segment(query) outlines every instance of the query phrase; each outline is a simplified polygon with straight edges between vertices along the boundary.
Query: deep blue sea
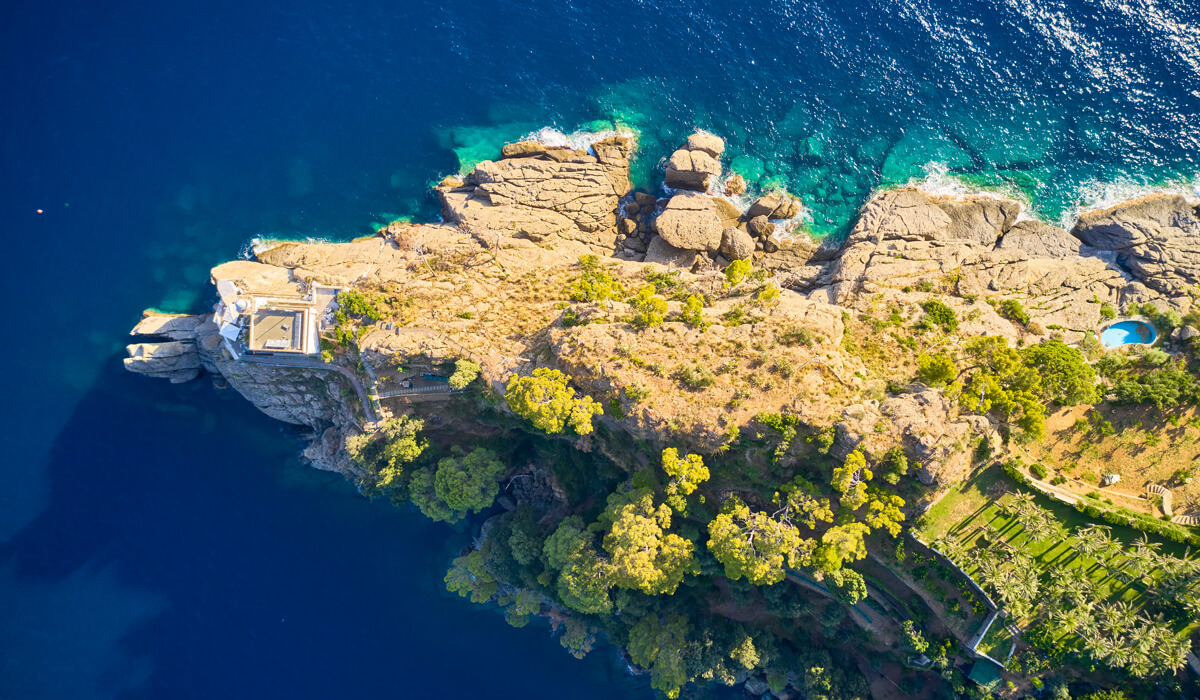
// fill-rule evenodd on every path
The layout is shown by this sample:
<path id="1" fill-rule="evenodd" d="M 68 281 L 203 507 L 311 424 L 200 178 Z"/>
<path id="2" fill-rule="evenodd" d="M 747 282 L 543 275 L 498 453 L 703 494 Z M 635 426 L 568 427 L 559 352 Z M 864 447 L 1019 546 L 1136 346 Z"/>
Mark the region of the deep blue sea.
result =
<path id="1" fill-rule="evenodd" d="M 588 0 L 194 2 L 9 0 L 0 9 L 0 241 L 3 245 L 0 377 L 5 437 L 0 468 L 0 698 L 103 698 L 650 697 L 646 684 L 626 675 L 609 649 L 576 662 L 542 628 L 510 629 L 501 619 L 441 591 L 447 560 L 469 537 L 381 503 L 369 503 L 328 475 L 300 466 L 297 435 L 204 381 L 178 387 L 126 374 L 119 364 L 126 333 L 145 306 L 188 312 L 211 304 L 207 270 L 259 237 L 350 238 L 393 216 L 436 217 L 428 183 L 498 153 L 499 144 L 547 127 L 565 132 L 619 126 L 639 132 L 638 184 L 653 188 L 661 159 L 695 126 L 726 137 L 729 161 L 758 189 L 784 185 L 802 197 L 819 236 L 842 236 L 873 189 L 916 179 L 935 187 L 999 188 L 1025 200 L 1034 216 L 1067 223 L 1080 207 L 1155 188 L 1194 191 L 1200 170 L 1200 4 L 1190 0 L 742 0 L 735 2 Z"/>

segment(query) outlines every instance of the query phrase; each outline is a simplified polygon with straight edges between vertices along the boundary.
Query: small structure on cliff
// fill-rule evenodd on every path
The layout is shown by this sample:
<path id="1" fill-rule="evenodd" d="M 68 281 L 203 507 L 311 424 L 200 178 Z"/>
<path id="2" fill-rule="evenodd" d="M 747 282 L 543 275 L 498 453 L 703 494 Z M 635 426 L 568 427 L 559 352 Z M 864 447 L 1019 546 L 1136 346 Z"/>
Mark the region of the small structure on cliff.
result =
<path id="1" fill-rule="evenodd" d="M 320 331 L 331 324 L 333 311 L 337 308 L 336 298 L 340 288 L 324 286 L 315 282 L 297 283 L 261 269 L 260 264 L 240 261 L 216 267 L 213 271 L 219 297 L 212 319 L 218 326 L 219 332 L 228 351 L 237 359 L 244 353 L 313 355 L 320 352 Z"/>

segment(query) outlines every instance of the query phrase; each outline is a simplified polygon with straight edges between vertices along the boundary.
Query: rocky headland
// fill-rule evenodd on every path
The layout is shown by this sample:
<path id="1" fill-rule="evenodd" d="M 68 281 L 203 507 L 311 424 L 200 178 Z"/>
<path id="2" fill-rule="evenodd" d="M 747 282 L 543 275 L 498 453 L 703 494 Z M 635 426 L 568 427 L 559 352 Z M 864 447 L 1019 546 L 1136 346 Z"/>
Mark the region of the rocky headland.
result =
<path id="1" fill-rule="evenodd" d="M 1155 300 L 1186 313 L 1200 272 L 1200 218 L 1195 205 L 1178 195 L 1154 195 L 1082 215 L 1071 231 L 1022 217 L 1023 204 L 991 195 L 938 196 L 913 188 L 881 192 L 863 207 L 858 223 L 838 247 L 820 246 L 803 231 L 800 201 L 784 192 L 765 193 L 742 211 L 724 191 L 737 188 L 736 174 L 721 180 L 722 140 L 702 132 L 688 139 L 666 166 L 667 197 L 629 191 L 628 167 L 635 144 L 626 136 L 611 136 L 582 151 L 523 142 L 504 147 L 501 159 L 482 162 L 463 180 L 449 178 L 437 188 L 446 223 L 390 226 L 376 238 L 338 244 L 276 243 L 247 260 L 214 267 L 212 281 L 235 280 L 258 293 L 321 284 L 362 289 L 405 302 L 389 318 L 393 326 L 428 328 L 479 358 L 485 379 L 499 393 L 510 377 L 544 365 L 564 370 L 582 392 L 621 401 L 623 417 L 599 417 L 610 431 L 659 444 L 683 442 L 700 450 L 717 448 L 730 426 L 745 426 L 758 412 L 791 413 L 813 428 L 836 426 L 839 451 L 848 452 L 880 435 L 901 437 L 920 459 L 922 480 L 952 481 L 968 466 L 966 444 L 995 434 L 986 417 L 962 415 L 939 389 L 913 384 L 900 394 L 888 389 L 888 377 L 913 376 L 912 357 L 867 357 L 846 335 L 870 334 L 871 319 L 892 308 L 906 321 L 920 316 L 923 303 L 936 297 L 959 313 L 961 336 L 998 335 L 1020 344 L 1055 337 L 1073 344 L 1102 325 L 1102 309 Z M 353 471 L 339 446 L 347 433 L 370 429 L 379 421 L 359 395 L 373 380 L 355 361 L 342 358 L 312 366 L 236 361 L 225 348 L 212 318 L 150 315 L 135 328 L 126 368 L 173 381 L 190 380 L 204 371 L 221 378 L 269 415 L 315 431 L 308 457 L 320 468 Z M 680 286 L 705 298 L 700 327 L 675 321 L 682 297 L 668 298 L 667 322 L 642 330 L 629 323 L 630 307 L 625 301 L 572 302 L 566 289 L 579 272 L 580 256 L 599 255 L 612 275 L 632 291 L 651 273 L 672 273 Z M 395 333 L 371 333 L 360 347 L 363 362 L 385 368 L 406 352 Z M 794 368 L 785 380 L 749 385 L 766 342 L 775 360 Z M 675 376 L 688 363 L 723 369 L 702 389 L 681 389 Z M 731 288 L 722 270 L 742 258 L 762 272 L 756 283 Z M 1029 317 L 1020 324 L 1000 313 L 1002 300 L 1017 300 Z M 382 409 L 438 413 L 443 405 L 425 402 L 389 408 Z M 754 297 L 764 284 L 778 286 L 778 297 L 762 304 Z M 630 387 L 649 391 L 653 401 L 629 401 Z M 800 331 L 805 342 L 779 343 Z"/>
<path id="2" fill-rule="evenodd" d="M 896 650 L 907 605 L 929 606 L 934 627 L 966 644 L 972 632 L 925 590 L 885 564 L 905 516 L 926 510 L 989 458 L 1022 450 L 1012 436 L 1040 436 L 1048 404 L 1094 403 L 1107 389 L 1082 358 L 1104 356 L 1097 335 L 1121 315 L 1164 314 L 1173 330 L 1156 353 L 1184 348 L 1200 331 L 1190 325 L 1200 272 L 1200 209 L 1183 195 L 1157 194 L 1082 214 L 1069 230 L 1031 219 L 1022 203 L 990 194 L 942 195 L 911 187 L 879 192 L 867 203 L 845 241 L 820 243 L 808 235 L 801 200 L 782 190 L 747 198 L 742 177 L 722 168 L 722 139 L 702 131 L 687 139 L 665 164 L 663 196 L 632 190 L 628 173 L 635 142 L 617 133 L 578 150 L 528 141 L 505 145 L 499 158 L 438 184 L 443 223 L 392 222 L 373 237 L 342 243 L 274 242 L 211 271 L 218 299 L 212 312 L 192 317 L 147 313 L 133 330 L 126 368 L 179 383 L 207 374 L 269 415 L 302 428 L 310 438 L 304 456 L 313 466 L 342 473 L 367 493 L 417 505 L 430 518 L 454 522 L 499 502 L 503 506 L 446 576 L 447 587 L 477 602 L 497 601 L 517 626 L 535 612 L 566 628 L 561 643 L 579 656 L 590 650 L 597 629 L 625 645 L 632 661 L 650 670 L 654 686 L 674 696 L 687 681 L 742 684 L 750 694 L 788 698 L 830 682 L 864 698 L 862 678 L 844 670 L 822 677 L 829 660 L 790 640 L 810 638 L 816 615 L 791 586 L 848 603 L 871 597 L 876 612 L 851 617 L 881 655 Z M 488 448 L 530 437 L 542 441 L 528 463 L 502 465 Z M 757 551 L 754 537 L 765 526 L 794 539 L 774 556 Z M 825 605 L 820 627 L 830 645 L 843 618 Z M 438 464 L 404 470 L 429 444 L 440 443 Z M 659 635 L 673 652 L 656 657 L 632 638 Z M 962 589 L 976 616 L 997 610 L 993 603 Z M 841 563 L 867 558 L 868 550 L 871 583 Z M 598 512 L 606 495 L 608 507 L 585 532 L 581 516 Z M 867 488 L 871 466 L 890 486 Z M 1028 371 L 1056 373 L 1048 389 Z M 708 579 L 676 593 L 685 575 Z M 575 459 L 584 452 L 599 456 L 581 470 Z M 791 622 L 765 634 L 771 616 Z M 460 443 L 485 446 L 463 458 Z M 607 531 L 599 554 L 593 532 Z M 710 554 L 691 556 L 702 540 Z"/>

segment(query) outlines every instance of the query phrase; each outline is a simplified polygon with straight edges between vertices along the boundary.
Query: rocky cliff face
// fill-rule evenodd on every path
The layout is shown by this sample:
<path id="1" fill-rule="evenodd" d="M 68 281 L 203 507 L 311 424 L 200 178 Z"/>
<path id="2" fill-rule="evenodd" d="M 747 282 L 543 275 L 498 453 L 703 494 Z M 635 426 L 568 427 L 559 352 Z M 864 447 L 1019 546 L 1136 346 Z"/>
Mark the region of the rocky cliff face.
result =
<path id="1" fill-rule="evenodd" d="M 482 376 L 498 392 L 510 376 L 547 365 L 567 371 L 576 386 L 620 411 L 600 418 L 614 434 L 707 450 L 716 449 L 730 427 L 747 425 L 758 411 L 791 413 L 813 428 L 837 426 L 837 453 L 906 445 L 925 482 L 953 482 L 969 465 L 969 446 L 996 435 L 986 417 L 963 415 L 941 391 L 914 384 L 907 392 L 886 391 L 887 381 L 915 376 L 898 353 L 863 351 L 865 336 L 887 336 L 869 325 L 886 308 L 908 325 L 921 318 L 921 303 L 937 297 L 959 312 L 961 338 L 988 333 L 1030 343 L 1055 335 L 1071 343 L 1101 325 L 1100 305 L 1156 300 L 1186 311 L 1200 270 L 1200 215 L 1183 197 L 1157 197 L 1085 215 L 1072 231 L 1021 218 L 1021 203 L 987 196 L 939 197 L 912 188 L 881 193 L 866 205 L 848 239 L 836 250 L 818 251 L 815 243 L 786 231 L 788 221 L 803 214 L 796 199 L 770 192 L 743 212 L 712 191 L 724 146 L 712 134 L 690 138 L 667 171 L 681 190 L 664 199 L 629 191 L 628 160 L 633 144 L 620 136 L 600 141 L 588 152 L 523 143 L 506 146 L 500 160 L 481 163 L 464 182 L 447 182 L 438 188 L 448 225 L 395 226 L 376 239 L 340 244 L 282 243 L 259 254 L 257 263 L 234 262 L 213 270 L 215 279 L 252 279 L 255 285 L 281 289 L 311 281 L 351 287 L 390 301 L 390 329 L 378 328 L 359 339 L 361 358 L 379 374 L 426 346 L 432 333 L 447 353 L 469 353 L 483 364 Z M 218 375 L 270 416 L 312 428 L 315 442 L 306 454 L 317 466 L 348 470 L 341 443 L 347 433 L 372 428 L 352 384 L 373 379 L 348 361 L 331 368 L 278 367 L 233 359 L 207 318 L 150 315 L 133 332 L 150 340 L 129 345 L 128 369 L 182 382 L 205 370 Z M 608 255 L 603 268 L 631 294 L 646 283 L 646 271 L 673 272 L 676 286 L 662 325 L 640 329 L 628 323 L 634 310 L 621 301 L 571 302 L 567 285 L 581 274 L 579 256 L 600 251 Z M 720 270 L 732 258 L 744 257 L 768 274 L 752 285 L 730 288 Z M 700 325 L 676 322 L 688 293 L 707 298 Z M 1018 300 L 1033 320 L 1026 325 L 1001 316 L 992 302 Z M 435 423 L 444 417 L 439 403 L 412 405 L 391 401 L 386 410 L 421 412 Z M 777 299 L 762 301 L 757 295 L 772 283 L 781 288 Z"/>
<path id="2" fill-rule="evenodd" d="M 935 290 L 966 316 L 976 312 L 965 333 L 991 333 L 1017 339 L 1028 331 L 1003 318 L 991 306 L 970 300 L 1017 300 L 1042 330 L 1059 331 L 1067 341 L 1076 341 L 1101 322 L 1100 307 L 1105 301 L 1115 308 L 1127 303 L 1161 298 L 1142 283 L 1151 277 L 1137 268 L 1124 266 L 1077 236 L 1040 222 L 1017 222 L 1020 203 L 983 196 L 947 198 L 930 195 L 912 188 L 880 194 L 865 206 L 858 222 L 834 259 L 813 282 L 811 297 L 856 307 L 874 294 L 901 301 L 919 301 Z M 1174 304 L 1191 302 L 1173 297 Z"/>
<path id="3" fill-rule="evenodd" d="M 531 141 L 505 146 L 501 160 L 480 162 L 464 182 L 445 181 L 437 190 L 443 206 L 443 219 L 479 235 L 519 236 L 536 241 L 571 240 L 581 242 L 604 254 L 611 254 L 617 240 L 617 201 L 630 189 L 628 160 L 633 148 L 632 139 L 615 136 L 595 143 L 590 151 L 547 147 Z"/>

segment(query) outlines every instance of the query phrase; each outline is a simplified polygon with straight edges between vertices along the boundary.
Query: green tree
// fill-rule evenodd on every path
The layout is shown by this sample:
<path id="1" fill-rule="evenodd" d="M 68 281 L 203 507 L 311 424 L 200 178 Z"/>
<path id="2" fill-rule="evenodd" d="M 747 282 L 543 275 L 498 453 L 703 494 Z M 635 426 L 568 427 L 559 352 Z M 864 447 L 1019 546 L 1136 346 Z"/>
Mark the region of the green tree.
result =
<path id="1" fill-rule="evenodd" d="M 916 628 L 912 620 L 906 620 L 902 625 L 902 636 L 904 644 L 918 653 L 924 653 L 928 648 L 928 644 L 920 630 Z"/>
<path id="2" fill-rule="evenodd" d="M 521 628 L 528 624 L 530 617 L 540 612 L 542 596 L 533 591 L 523 589 L 517 591 L 510 599 L 500 601 L 504 604 L 506 622 L 514 627 Z"/>
<path id="3" fill-rule="evenodd" d="M 907 457 L 903 449 L 897 446 L 890 449 L 884 456 L 882 461 L 884 466 L 883 479 L 888 483 L 894 485 L 899 483 L 900 479 L 908 473 L 909 465 Z"/>
<path id="4" fill-rule="evenodd" d="M 634 316 L 629 320 L 633 325 L 640 328 L 652 327 L 660 324 L 664 321 L 668 306 L 666 300 L 656 294 L 656 288 L 652 285 L 646 285 L 640 289 L 636 295 L 628 300 L 634 311 Z"/>
<path id="5" fill-rule="evenodd" d="M 703 463 L 702 456 L 695 454 L 689 454 L 680 459 L 677 448 L 666 448 L 662 453 L 662 468 L 670 479 L 666 489 L 666 503 L 678 514 L 684 517 L 687 513 L 687 497 L 697 489 L 698 485 L 708 480 L 710 476 L 709 470 Z"/>
<path id="6" fill-rule="evenodd" d="M 483 554 L 478 550 L 474 550 L 467 555 L 454 559 L 451 568 L 444 577 L 444 581 L 448 590 L 456 593 L 463 597 L 469 597 L 473 603 L 486 603 L 498 589 L 498 585 L 495 579 L 486 569 Z"/>
<path id="7" fill-rule="evenodd" d="M 574 617 L 568 617 L 563 624 L 563 632 L 559 638 L 561 644 L 573 656 L 578 659 L 582 659 L 594 646 L 596 640 L 595 629 L 584 622 Z"/>
<path id="8" fill-rule="evenodd" d="M 1097 403 L 1098 397 L 1095 371 L 1079 351 L 1057 340 L 1049 340 L 1026 348 L 1021 353 L 1026 364 L 1037 371 L 1041 377 L 1042 397 L 1046 400 L 1065 406 Z"/>
<path id="9" fill-rule="evenodd" d="M 686 618 L 680 615 L 669 614 L 661 617 L 655 612 L 641 618 L 629 631 L 628 652 L 633 663 L 650 670 L 652 687 L 663 692 L 669 698 L 678 698 L 681 687 L 688 681 L 683 655 L 689 629 Z"/>
<path id="10" fill-rule="evenodd" d="M 587 435 L 593 431 L 592 416 L 604 414 L 601 405 L 586 395 L 577 397 L 574 389 L 569 386 L 567 376 L 556 369 L 539 368 L 534 371 L 532 376 L 512 377 L 506 387 L 505 398 L 510 408 L 519 415 L 531 421 L 536 428 L 548 434 L 562 433 L 568 425 L 579 435 Z"/>
<path id="11" fill-rule="evenodd" d="M 676 534 L 667 532 L 670 527 L 672 511 L 665 503 L 654 507 L 652 494 L 646 493 L 632 503 L 613 503 L 608 514 L 612 524 L 602 543 L 603 548 L 610 556 L 613 583 L 620 587 L 640 590 L 648 595 L 673 594 L 685 575 L 698 573 L 694 559 L 694 542 Z"/>
<path id="12" fill-rule="evenodd" d="M 905 506 L 905 501 L 898 495 L 886 493 L 874 488 L 870 493 L 867 511 L 863 520 L 870 526 L 877 529 L 881 528 L 886 529 L 894 538 L 900 534 L 901 524 L 905 519 L 905 514 L 899 509 Z"/>
<path id="13" fill-rule="evenodd" d="M 815 544 L 813 540 L 800 537 L 798 529 L 790 523 L 778 520 L 765 513 L 753 511 L 734 495 L 725 501 L 720 514 L 709 523 L 708 548 L 716 559 L 724 565 L 726 578 L 737 581 L 743 577 L 755 585 L 769 585 L 783 580 L 786 569 L 808 564 Z"/>
<path id="14" fill-rule="evenodd" d="M 558 527 L 546 540 L 543 547 L 543 558 L 548 568 L 558 572 L 557 591 L 562 602 L 570 608 L 584 614 L 600 614 L 609 612 L 613 608 L 609 592 L 611 585 L 609 565 L 599 558 L 594 548 L 594 539 L 579 516 L 570 516 L 559 523 Z"/>
<path id="15" fill-rule="evenodd" d="M 345 441 L 345 448 L 352 461 L 374 477 L 374 488 L 386 489 L 401 485 L 403 466 L 416 460 L 427 446 L 427 441 L 418 438 L 418 433 L 423 427 L 423 421 L 407 416 L 400 416 L 384 422 L 376 432 L 347 437 Z"/>
<path id="16" fill-rule="evenodd" d="M 813 554 L 813 563 L 819 570 L 829 573 L 840 569 L 845 561 L 856 561 L 866 557 L 866 550 L 863 538 L 870 532 L 869 526 L 860 523 L 850 523 L 829 528 L 822 536 L 821 543 Z"/>
<path id="17" fill-rule="evenodd" d="M 800 523 L 811 529 L 816 527 L 817 521 L 832 522 L 833 514 L 829 499 L 816 497 L 816 487 L 801 476 L 796 476 L 793 480 L 781 487 L 782 495 L 778 492 L 774 493 L 773 502 L 784 507 L 781 512 L 783 521 Z"/>
<path id="18" fill-rule="evenodd" d="M 843 464 L 833 470 L 832 485 L 841 495 L 840 504 L 850 510 L 856 510 L 867 502 L 867 482 L 873 478 L 873 473 L 867 468 L 865 457 L 860 450 L 856 450 L 847 456 Z"/>
<path id="19" fill-rule="evenodd" d="M 867 588 L 864 580 L 858 572 L 848 568 L 842 568 L 825 574 L 824 582 L 835 598 L 849 605 L 853 605 L 867 597 Z"/>
<path id="20" fill-rule="evenodd" d="M 455 371 L 449 378 L 448 382 L 451 388 L 457 390 L 463 389 L 477 378 L 482 368 L 480 364 L 467 359 L 457 359 L 455 366 Z"/>
<path id="21" fill-rule="evenodd" d="M 918 358 L 918 379 L 929 386 L 945 386 L 956 379 L 958 369 L 949 354 L 941 353 L 930 355 L 922 353 Z"/>
<path id="22" fill-rule="evenodd" d="M 428 468 L 415 471 L 410 484 L 410 496 L 413 502 L 426 516 L 438 521 L 455 522 L 465 517 L 470 512 L 478 512 L 491 506 L 499 489 L 498 480 L 506 468 L 493 451 L 483 448 L 479 448 L 466 455 L 456 455 L 440 460 L 433 475 Z"/>

